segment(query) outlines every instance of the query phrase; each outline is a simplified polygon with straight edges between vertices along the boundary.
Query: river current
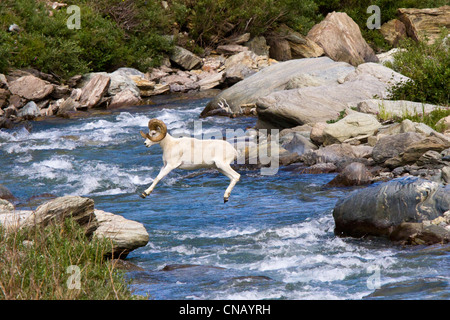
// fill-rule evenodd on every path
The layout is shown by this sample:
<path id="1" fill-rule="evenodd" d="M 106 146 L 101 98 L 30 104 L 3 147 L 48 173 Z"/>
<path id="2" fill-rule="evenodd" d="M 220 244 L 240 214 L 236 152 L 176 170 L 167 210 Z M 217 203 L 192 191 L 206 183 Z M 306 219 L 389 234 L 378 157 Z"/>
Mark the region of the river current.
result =
<path id="1" fill-rule="evenodd" d="M 323 187 L 335 174 L 303 174 L 282 166 L 275 175 L 262 175 L 258 169 L 240 169 L 241 179 L 234 188 L 228 203 L 223 204 L 223 194 L 230 180 L 216 171 L 191 171 L 175 170 L 162 180 L 148 198 L 142 200 L 138 195 L 150 185 L 162 166 L 160 146 L 145 147 L 138 130 L 146 130 L 148 120 L 156 117 L 164 121 L 171 133 L 191 132 L 208 99 L 166 99 L 153 105 L 77 119 L 33 122 L 31 132 L 24 128 L 0 132 L 0 181 L 20 199 L 19 208 L 32 209 L 36 204 L 26 200 L 46 193 L 58 196 L 79 195 L 94 199 L 96 208 L 114 213 L 144 224 L 150 236 L 149 244 L 130 253 L 127 259 L 145 270 L 129 272 L 131 287 L 137 294 L 147 294 L 152 299 L 450 299 L 450 246 L 401 247 L 380 239 L 363 239 L 341 238 L 334 235 L 333 207 L 338 199 L 345 196 L 354 189 Z M 255 124 L 255 118 L 220 118 L 201 119 L 204 133 L 217 129 L 245 129 Z"/>

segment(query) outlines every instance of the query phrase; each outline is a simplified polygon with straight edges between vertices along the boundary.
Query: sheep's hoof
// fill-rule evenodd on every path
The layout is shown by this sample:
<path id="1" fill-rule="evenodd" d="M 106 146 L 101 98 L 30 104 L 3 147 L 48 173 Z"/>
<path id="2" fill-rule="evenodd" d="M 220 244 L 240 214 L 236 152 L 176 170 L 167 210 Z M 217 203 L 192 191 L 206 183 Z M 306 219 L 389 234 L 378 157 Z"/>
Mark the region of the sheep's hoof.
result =
<path id="1" fill-rule="evenodd" d="M 228 202 L 228 198 L 224 198 L 224 203 Z"/>
<path id="2" fill-rule="evenodd" d="M 141 195 L 140 193 L 140 197 L 144 199 L 148 196 L 147 195 L 144 191 Z"/>

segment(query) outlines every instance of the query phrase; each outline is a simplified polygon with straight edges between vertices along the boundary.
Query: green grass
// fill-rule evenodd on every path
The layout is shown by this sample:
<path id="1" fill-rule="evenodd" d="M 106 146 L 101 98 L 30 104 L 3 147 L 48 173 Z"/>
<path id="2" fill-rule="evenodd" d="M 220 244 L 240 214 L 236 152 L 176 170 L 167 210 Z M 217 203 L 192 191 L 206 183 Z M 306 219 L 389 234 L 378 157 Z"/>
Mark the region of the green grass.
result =
<path id="1" fill-rule="evenodd" d="M 0 299 L 17 300 L 78 300 L 82 299 L 95 300 L 113 299 L 124 300 L 140 298 L 131 294 L 122 271 L 115 269 L 113 262 L 104 258 L 105 252 L 111 251 L 111 242 L 94 238 L 90 240 L 86 238 L 80 226 L 72 220 L 67 219 L 63 225 L 52 225 L 47 227 L 8 233 L 0 228 Z M 79 271 L 79 278 L 77 283 L 75 271 Z M 75 285 L 79 282 L 79 289 Z"/>
<path id="2" fill-rule="evenodd" d="M 439 108 L 432 111 L 428 114 L 420 113 L 416 112 L 413 114 L 406 114 L 401 117 L 398 121 L 400 122 L 406 119 L 408 119 L 414 122 L 424 123 L 433 129 L 439 132 L 443 132 L 445 128 L 437 124 L 439 120 L 446 117 L 450 115 L 450 108 L 444 109 Z"/>
<path id="3" fill-rule="evenodd" d="M 450 108 L 438 108 L 426 114 L 423 107 L 422 112 L 414 111 L 414 113 L 410 113 L 405 110 L 401 116 L 396 116 L 388 112 L 383 104 L 379 104 L 379 111 L 376 117 L 382 122 L 389 120 L 392 120 L 396 122 L 401 122 L 406 119 L 419 123 L 423 123 L 427 125 L 433 129 L 439 132 L 443 132 L 445 129 L 444 125 L 438 124 L 439 120 L 446 117 L 450 115 Z"/>

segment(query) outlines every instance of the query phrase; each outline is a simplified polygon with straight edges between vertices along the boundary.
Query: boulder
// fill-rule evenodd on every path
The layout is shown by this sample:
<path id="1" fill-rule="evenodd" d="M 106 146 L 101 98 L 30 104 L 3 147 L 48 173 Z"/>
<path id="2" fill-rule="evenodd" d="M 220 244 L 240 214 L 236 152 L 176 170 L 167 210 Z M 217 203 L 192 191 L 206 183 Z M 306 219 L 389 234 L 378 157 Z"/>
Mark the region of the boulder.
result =
<path id="1" fill-rule="evenodd" d="M 292 55 L 290 46 L 288 41 L 287 40 L 280 37 L 273 36 L 269 36 L 268 38 L 267 36 L 267 42 L 269 45 L 269 56 L 273 59 L 277 60 L 278 61 L 285 61 L 290 60 L 292 59 Z"/>
<path id="2" fill-rule="evenodd" d="M 339 113 L 350 105 L 355 105 L 361 101 L 372 98 L 375 95 L 385 98 L 389 97 L 388 88 L 393 85 L 406 80 L 407 78 L 382 65 L 371 63 L 365 63 L 360 65 L 354 70 L 342 77 L 338 77 L 338 74 L 328 78 L 329 82 L 322 81 L 321 85 L 301 88 L 296 90 L 278 90 L 256 100 L 258 119 L 257 128 L 269 128 L 273 127 L 281 129 L 304 124 L 313 124 L 317 122 L 324 122 L 330 120 L 335 119 Z M 323 58 L 317 58 L 313 60 L 325 59 Z"/>
<path id="3" fill-rule="evenodd" d="M 226 45 L 222 45 L 218 46 L 216 50 L 219 54 L 230 55 L 234 55 L 241 52 L 248 51 L 249 49 L 248 47 L 236 44 L 230 44 Z"/>
<path id="4" fill-rule="evenodd" d="M 323 130 L 323 135 L 322 137 L 324 145 L 330 145 L 336 143 L 341 143 L 350 138 L 365 135 L 373 135 L 381 125 L 373 115 L 363 113 L 355 112 L 348 115 L 335 123 L 327 124 Z"/>
<path id="5" fill-rule="evenodd" d="M 185 70 L 189 70 L 196 69 L 200 68 L 202 64 L 202 59 L 197 56 L 188 50 L 178 46 L 175 46 L 174 50 L 171 56 L 170 55 L 170 60 L 172 61 Z"/>
<path id="6" fill-rule="evenodd" d="M 94 202 L 92 199 L 75 196 L 67 196 L 63 197 L 60 197 L 45 203 L 38 207 L 22 224 L 22 228 L 44 227 L 52 223 L 63 223 L 68 218 L 72 218 L 76 222 L 84 229 L 86 236 L 90 237 L 98 226 L 98 222 L 95 218 L 94 211 Z"/>
<path id="7" fill-rule="evenodd" d="M 4 212 L 10 212 L 14 211 L 14 205 L 8 201 L 0 198 L 0 214 L 2 214 Z"/>
<path id="8" fill-rule="evenodd" d="M 136 70 L 129 68 L 121 68 L 107 75 L 111 78 L 108 90 L 108 95 L 113 96 L 117 94 L 126 90 L 132 91 L 135 96 L 138 97 L 140 96 L 140 90 L 135 82 L 132 77 L 143 77 L 146 75 L 139 73 L 142 75 L 132 74 L 131 70 Z"/>
<path id="9" fill-rule="evenodd" d="M 71 90 L 69 86 L 67 85 L 54 85 L 54 89 L 50 96 L 53 99 L 57 99 L 66 98 L 70 96 L 71 94 Z"/>
<path id="10" fill-rule="evenodd" d="M 272 64 L 273 60 L 269 59 L 267 56 L 258 56 L 251 51 L 245 51 L 240 53 L 239 53 L 232 56 L 227 59 L 224 64 L 225 72 L 225 82 L 229 85 L 234 84 L 242 80 L 264 68 Z"/>
<path id="11" fill-rule="evenodd" d="M 224 80 L 225 73 L 222 71 L 223 72 L 219 72 L 209 71 L 211 72 L 207 72 L 207 75 L 203 75 L 201 81 L 200 79 L 197 83 L 199 86 L 199 90 L 202 91 L 214 88 L 222 84 Z"/>
<path id="12" fill-rule="evenodd" d="M 9 90 L 0 88 L 0 109 L 7 105 L 6 104 L 6 103 L 10 95 L 10 94 Z"/>
<path id="13" fill-rule="evenodd" d="M 29 101 L 24 107 L 18 111 L 17 116 L 21 118 L 30 120 L 35 118 L 41 115 L 39 107 L 38 107 L 34 101 Z"/>
<path id="14" fill-rule="evenodd" d="M 441 35 L 441 29 L 444 27 L 450 30 L 450 7 L 449 5 L 436 8 L 417 9 L 415 8 L 402 8 L 398 9 L 398 17 L 405 25 L 408 36 L 417 41 L 426 41 L 430 44 L 434 43 Z"/>
<path id="15" fill-rule="evenodd" d="M 372 148 L 365 148 L 368 150 L 362 150 L 360 146 L 352 146 L 348 144 L 345 143 L 341 144 L 335 144 L 320 148 L 316 150 L 312 150 L 304 153 L 301 157 L 301 161 L 303 161 L 307 166 L 311 166 L 320 163 L 332 163 L 338 167 L 343 168 L 348 164 L 355 162 L 360 162 L 364 158 L 370 156 L 372 152 Z"/>
<path id="16" fill-rule="evenodd" d="M 401 160 L 402 164 L 408 164 L 413 163 L 419 160 L 426 152 L 433 151 L 440 153 L 442 151 L 450 147 L 450 143 L 442 140 L 436 137 L 430 136 L 432 137 L 426 137 L 419 141 L 414 142 L 407 147 L 401 156 Z"/>
<path id="17" fill-rule="evenodd" d="M 126 90 L 120 92 L 113 96 L 109 105 L 108 104 L 108 109 L 112 109 L 116 108 L 125 107 L 135 106 L 141 103 L 141 99 L 138 95 L 137 97 L 134 92 L 130 89 L 126 89 Z"/>
<path id="18" fill-rule="evenodd" d="M 426 104 L 422 103 L 403 100 L 389 100 L 371 99 L 367 99 L 362 101 L 357 104 L 357 108 L 359 112 L 368 113 L 378 115 L 385 120 L 390 119 L 397 117 L 402 117 L 406 115 L 424 114 L 428 114 L 434 110 L 439 109 L 443 109 L 446 107 L 430 104 Z"/>
<path id="19" fill-rule="evenodd" d="M 261 36 L 258 36 L 251 39 L 243 45 L 247 47 L 253 52 L 258 55 L 262 55 L 269 56 L 269 52 L 270 46 L 267 45 L 267 42 L 265 37 Z"/>
<path id="20" fill-rule="evenodd" d="M 308 37 L 320 46 L 322 47 L 326 55 L 336 61 L 344 61 L 356 66 L 364 62 L 377 62 L 378 60 L 374 52 L 362 37 L 361 32 L 358 26 L 346 13 L 340 12 L 333 12 L 328 14 L 324 20 L 312 28 L 308 33 Z"/>
<path id="21" fill-rule="evenodd" d="M 62 102 L 57 109 L 56 114 L 56 115 L 64 117 L 68 115 L 68 113 L 77 111 L 77 108 L 81 105 L 77 102 L 73 98 L 69 97 Z M 50 108 L 46 111 L 49 112 L 54 112 L 54 108 Z"/>
<path id="22" fill-rule="evenodd" d="M 305 37 L 282 23 L 268 38 L 268 40 L 270 47 L 269 53 L 271 58 L 280 61 L 284 61 L 292 59 L 306 58 L 310 58 L 322 56 L 325 53 L 321 47 L 308 37 Z"/>
<path id="23" fill-rule="evenodd" d="M 9 189 L 4 186 L 5 185 L 0 184 L 0 199 L 3 199 L 9 201 L 13 201 L 17 200 L 15 196 L 13 195 Z"/>
<path id="24" fill-rule="evenodd" d="M 377 58 L 379 59 L 379 63 L 383 65 L 387 63 L 388 62 L 393 63 L 395 59 L 394 58 L 395 54 L 401 51 L 403 51 L 406 49 L 394 48 L 386 52 L 384 52 L 377 54 Z"/>
<path id="25" fill-rule="evenodd" d="M 50 224 L 58 223 L 63 223 L 66 218 L 73 218 L 85 231 L 86 236 L 90 237 L 95 236 L 99 238 L 106 238 L 112 242 L 112 252 L 105 252 L 105 256 L 124 259 L 130 251 L 147 244 L 149 236 L 144 226 L 140 223 L 126 219 L 121 216 L 95 209 L 94 208 L 94 202 L 92 199 L 75 196 L 64 196 L 47 202 L 38 207 L 35 211 L 25 210 L 14 210 L 14 207 L 6 201 L 0 199 L 0 225 L 8 231 L 15 231 L 20 228 L 34 228 L 38 226 L 44 227 Z"/>
<path id="26" fill-rule="evenodd" d="M 292 153 L 297 153 L 299 156 L 311 150 L 316 150 L 317 146 L 313 144 L 310 140 L 305 137 L 300 133 L 296 131 L 285 134 L 280 140 L 280 146 L 286 150 Z"/>
<path id="27" fill-rule="evenodd" d="M 407 37 L 406 28 L 404 24 L 404 23 L 397 19 L 393 19 L 383 24 L 380 29 L 379 29 L 384 38 L 390 45 L 395 47 L 398 45 L 399 41 L 404 39 Z"/>
<path id="28" fill-rule="evenodd" d="M 16 95 L 29 100 L 39 100 L 43 99 L 52 93 L 54 89 L 53 85 L 32 75 L 28 75 L 19 78 L 13 81 L 9 82 L 9 89 L 12 95 Z"/>
<path id="29" fill-rule="evenodd" d="M 395 157 L 404 152 L 406 148 L 415 142 L 421 141 L 424 137 L 419 134 L 414 132 L 407 132 L 394 135 L 390 135 L 384 136 L 378 140 L 373 149 L 373 159 L 376 163 L 381 164 L 387 160 L 391 158 Z"/>
<path id="30" fill-rule="evenodd" d="M 392 237 L 399 240 L 395 232 L 402 223 L 417 223 L 438 218 L 450 209 L 450 185 L 443 186 L 438 183 L 415 177 L 403 177 L 355 191 L 337 202 L 333 211 L 333 215 L 335 222 L 335 233 L 339 235 L 358 237 L 362 237 L 370 235 L 377 236 Z"/>
<path id="31" fill-rule="evenodd" d="M 249 33 L 246 33 L 239 35 L 226 39 L 227 43 L 232 44 L 239 44 L 237 45 L 243 44 L 249 41 L 251 36 L 251 34 Z"/>
<path id="32" fill-rule="evenodd" d="M 101 100 L 108 90 L 111 80 L 109 76 L 100 74 L 96 74 L 90 79 L 82 89 L 81 95 L 79 101 L 81 105 L 86 107 L 91 108 L 97 105 Z"/>
<path id="33" fill-rule="evenodd" d="M 112 241 L 113 247 L 113 252 L 107 253 L 105 255 L 123 259 L 133 250 L 146 245 L 149 239 L 149 235 L 143 225 L 138 222 L 125 219 L 124 217 L 100 210 L 95 209 L 94 213 L 96 220 L 98 223 L 98 227 L 94 232 L 94 236 L 101 238 L 105 238 Z"/>
<path id="34" fill-rule="evenodd" d="M 319 58 L 312 58 L 293 60 L 273 64 L 248 77 L 229 88 L 223 91 L 208 103 L 206 107 L 201 113 L 201 117 L 206 117 L 214 113 L 214 110 L 220 108 L 219 103 L 226 100 L 231 109 L 232 113 L 239 114 L 241 105 L 255 103 L 258 98 L 263 97 L 273 92 L 284 90 L 290 79 L 303 75 L 308 75 L 315 80 L 315 85 L 328 85 L 337 82 L 337 79 L 343 78 L 355 69 L 349 64 L 339 62 L 335 62 L 325 56 Z"/>
<path id="35" fill-rule="evenodd" d="M 357 162 L 352 162 L 345 167 L 343 171 L 342 171 L 326 185 L 332 187 L 343 187 L 356 186 L 367 185 L 372 183 L 372 175 L 365 165 L 361 163 Z"/>
<path id="36" fill-rule="evenodd" d="M 325 122 L 318 122 L 313 125 L 310 133 L 310 137 L 311 141 L 317 145 L 322 145 L 325 139 L 324 136 L 324 130 L 327 126 L 329 124 Z"/>

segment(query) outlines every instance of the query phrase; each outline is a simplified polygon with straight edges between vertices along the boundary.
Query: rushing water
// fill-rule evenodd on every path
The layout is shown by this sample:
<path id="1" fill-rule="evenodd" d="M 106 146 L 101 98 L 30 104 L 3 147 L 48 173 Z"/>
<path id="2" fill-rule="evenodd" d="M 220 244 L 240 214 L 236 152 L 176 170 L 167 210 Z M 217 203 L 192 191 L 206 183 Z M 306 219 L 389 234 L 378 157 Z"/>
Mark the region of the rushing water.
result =
<path id="1" fill-rule="evenodd" d="M 30 134 L 25 128 L 0 132 L 0 182 L 10 189 L 21 201 L 23 207 L 32 206 L 26 199 L 46 193 L 57 195 L 79 195 L 94 198 L 96 208 L 115 213 L 144 224 L 150 236 L 148 245 L 133 251 L 127 259 L 146 270 L 130 272 L 132 287 L 138 294 L 147 294 L 153 299 L 449 299 L 450 257 L 449 246 L 415 247 L 400 247 L 378 239 L 353 239 L 336 237 L 333 232 L 334 224 L 332 210 L 337 200 L 349 193 L 349 189 L 329 189 L 322 187 L 333 178 L 333 174 L 309 175 L 282 168 L 273 176 L 260 175 L 259 170 L 240 170 L 241 180 L 234 189 L 228 203 L 224 204 L 222 198 L 229 181 L 226 177 L 213 171 L 200 171 L 198 175 L 190 171 L 175 170 L 160 182 L 152 195 L 144 200 L 137 195 L 150 185 L 162 165 L 160 146 L 146 149 L 138 130 L 145 130 L 149 118 L 157 117 L 166 122 L 171 133 L 191 132 L 207 99 L 195 100 L 173 100 L 125 111 L 82 119 L 35 122 Z M 203 130 L 245 128 L 254 125 L 255 119 L 208 118 L 201 121 Z M 193 265 L 167 271 L 161 270 L 167 265 Z"/>

